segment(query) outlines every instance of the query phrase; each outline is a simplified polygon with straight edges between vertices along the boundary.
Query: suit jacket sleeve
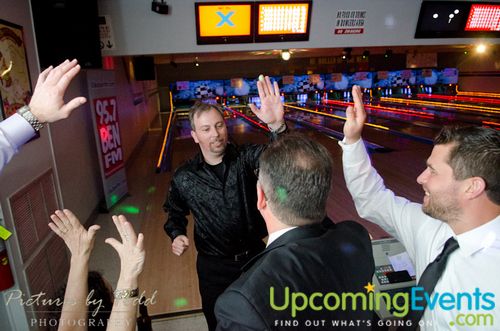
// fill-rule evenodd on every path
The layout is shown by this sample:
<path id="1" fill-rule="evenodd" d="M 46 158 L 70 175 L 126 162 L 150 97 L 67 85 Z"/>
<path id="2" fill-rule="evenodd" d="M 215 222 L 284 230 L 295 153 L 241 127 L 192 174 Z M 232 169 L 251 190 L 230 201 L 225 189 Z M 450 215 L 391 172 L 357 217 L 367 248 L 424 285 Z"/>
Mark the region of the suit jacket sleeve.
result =
<path id="1" fill-rule="evenodd" d="M 13 115 L 0 123 L 0 172 L 5 165 L 6 165 L 21 146 L 34 136 L 35 132 L 28 122 L 18 114 Z"/>
<path id="2" fill-rule="evenodd" d="M 175 174 L 172 179 L 168 197 L 164 205 L 164 210 L 168 213 L 168 217 L 166 222 L 164 226 L 164 229 L 168 236 L 173 240 L 180 235 L 186 235 L 187 220 L 186 216 L 188 215 L 190 211 L 175 182 Z"/>
<path id="3" fill-rule="evenodd" d="M 217 320 L 217 331 L 258 331 L 269 330 L 262 318 L 253 305 L 240 293 L 236 291 L 228 290 L 221 295 L 217 301 L 215 308 L 215 313 Z"/>

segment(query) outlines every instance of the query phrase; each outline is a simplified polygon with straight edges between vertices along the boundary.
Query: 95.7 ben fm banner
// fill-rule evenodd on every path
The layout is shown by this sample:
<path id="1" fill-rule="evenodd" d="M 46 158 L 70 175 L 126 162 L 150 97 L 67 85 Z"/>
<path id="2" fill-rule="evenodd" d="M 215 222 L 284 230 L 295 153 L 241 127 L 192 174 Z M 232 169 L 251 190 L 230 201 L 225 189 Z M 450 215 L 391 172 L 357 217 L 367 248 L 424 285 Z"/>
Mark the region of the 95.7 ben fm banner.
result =
<path id="1" fill-rule="evenodd" d="M 123 152 L 121 142 L 121 138 L 118 119 L 117 106 L 117 102 L 115 97 L 107 97 L 105 98 L 97 98 L 93 100 L 97 129 L 99 137 L 101 157 L 105 177 L 109 177 L 118 170 L 122 168 L 124 164 L 123 159 Z"/>
<path id="2" fill-rule="evenodd" d="M 119 201 L 128 191 L 125 171 L 124 166 L 124 155 L 120 131 L 118 102 L 116 96 L 116 89 L 114 72 L 110 71 L 96 70 L 89 70 L 87 73 L 87 82 L 89 90 L 89 99 L 91 100 L 92 114 L 94 125 L 94 131 L 103 186 L 106 203 L 108 209 Z"/>

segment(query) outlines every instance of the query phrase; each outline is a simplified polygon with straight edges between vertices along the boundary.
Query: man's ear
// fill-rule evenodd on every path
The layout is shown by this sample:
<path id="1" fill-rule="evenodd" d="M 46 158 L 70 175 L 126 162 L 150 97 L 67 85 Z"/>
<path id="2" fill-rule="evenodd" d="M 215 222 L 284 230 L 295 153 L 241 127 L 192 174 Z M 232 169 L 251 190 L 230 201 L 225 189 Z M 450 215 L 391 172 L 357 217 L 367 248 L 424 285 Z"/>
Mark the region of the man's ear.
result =
<path id="1" fill-rule="evenodd" d="M 467 178 L 466 187 L 465 193 L 468 199 L 473 199 L 477 197 L 483 193 L 486 189 L 486 184 L 483 178 L 479 177 L 472 177 L 468 179 Z"/>
<path id="2" fill-rule="evenodd" d="M 258 180 L 257 182 L 257 208 L 258 210 L 262 210 L 266 208 L 267 206 L 267 199 L 263 188 L 260 182 Z"/>
<path id="3" fill-rule="evenodd" d="M 193 130 L 191 130 L 191 135 L 195 142 L 196 143 L 198 144 L 199 142 L 199 140 L 198 140 L 196 132 Z"/>

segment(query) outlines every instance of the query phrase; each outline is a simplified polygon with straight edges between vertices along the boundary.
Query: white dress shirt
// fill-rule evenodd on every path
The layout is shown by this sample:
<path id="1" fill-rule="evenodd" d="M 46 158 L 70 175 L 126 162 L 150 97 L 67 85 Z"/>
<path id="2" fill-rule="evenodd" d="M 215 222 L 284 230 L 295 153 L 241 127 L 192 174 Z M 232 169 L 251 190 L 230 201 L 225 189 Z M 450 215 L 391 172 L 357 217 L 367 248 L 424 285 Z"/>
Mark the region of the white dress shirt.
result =
<path id="1" fill-rule="evenodd" d="M 288 227 L 274 232 L 270 234 L 269 233 L 268 240 L 266 246 L 267 247 L 274 241 L 287 232 L 297 227 L 298 226 L 291 226 L 293 227 Z"/>
<path id="2" fill-rule="evenodd" d="M 6 165 L 21 146 L 34 136 L 35 132 L 31 125 L 21 116 L 19 114 L 15 114 L 0 122 L 0 172 L 5 165 Z"/>
<path id="3" fill-rule="evenodd" d="M 421 204 L 414 203 L 404 198 L 395 196 L 393 192 L 386 188 L 382 179 L 372 166 L 362 140 L 348 146 L 342 142 L 339 143 L 343 150 L 343 166 L 346 183 L 355 203 L 356 208 L 360 216 L 379 225 L 403 244 L 415 265 L 417 282 L 428 264 L 432 262 L 442 250 L 446 240 L 452 236 L 456 238 L 460 247 L 450 255 L 446 268 L 437 284 L 433 293 L 438 295 L 448 291 L 457 299 L 457 293 L 470 293 L 460 295 L 461 309 L 456 309 L 456 305 L 451 309 L 444 309 L 438 304 L 435 309 L 427 308 L 421 321 L 421 330 L 500 330 L 500 294 L 500 215 L 484 225 L 456 236 L 449 225 L 423 213 Z M 487 308 L 495 307 L 490 310 L 476 309 L 476 300 Z M 473 295 L 477 288 L 483 295 L 478 299 Z M 492 292 L 487 297 L 490 302 L 484 300 L 485 292 Z M 489 322 L 493 319 L 493 325 L 483 323 L 483 318 Z M 471 296 L 471 309 L 467 308 Z M 445 308 L 449 308 L 451 304 L 444 304 Z M 482 320 L 474 324 L 478 319 Z"/>

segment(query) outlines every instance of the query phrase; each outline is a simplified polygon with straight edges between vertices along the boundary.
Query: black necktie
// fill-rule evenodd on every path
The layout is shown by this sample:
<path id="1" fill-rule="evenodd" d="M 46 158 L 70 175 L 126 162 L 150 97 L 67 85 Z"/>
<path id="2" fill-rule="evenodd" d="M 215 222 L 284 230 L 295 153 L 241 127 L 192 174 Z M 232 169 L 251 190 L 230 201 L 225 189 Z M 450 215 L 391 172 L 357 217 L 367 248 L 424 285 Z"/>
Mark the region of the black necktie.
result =
<path id="1" fill-rule="evenodd" d="M 422 287 L 429 296 L 432 294 L 437 283 L 445 269 L 449 255 L 459 247 L 458 242 L 451 236 L 445 243 L 443 250 L 436 258 L 436 259 L 427 266 L 422 274 L 418 283 L 417 287 Z M 398 328 L 398 331 L 405 330 L 416 330 L 419 322 L 424 313 L 427 304 L 427 300 L 423 300 L 423 310 L 411 310 L 405 319 L 412 321 L 412 326 L 408 327 L 402 327 Z"/>

